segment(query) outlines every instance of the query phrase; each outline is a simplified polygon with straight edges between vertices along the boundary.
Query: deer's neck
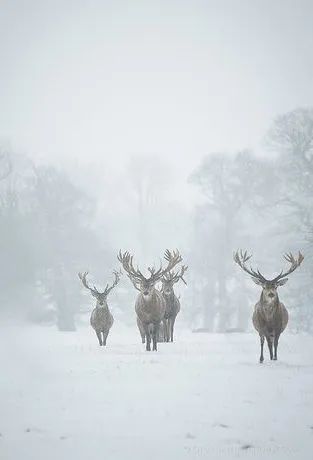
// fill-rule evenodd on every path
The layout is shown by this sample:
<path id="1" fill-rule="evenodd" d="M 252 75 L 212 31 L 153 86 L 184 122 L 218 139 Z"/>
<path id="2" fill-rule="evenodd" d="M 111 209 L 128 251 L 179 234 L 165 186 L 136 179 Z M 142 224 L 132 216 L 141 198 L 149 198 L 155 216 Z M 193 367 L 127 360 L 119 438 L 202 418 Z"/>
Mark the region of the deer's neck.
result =
<path id="1" fill-rule="evenodd" d="M 278 294 L 271 300 L 265 298 L 262 291 L 261 295 L 259 304 L 260 304 L 263 314 L 264 317 L 268 320 L 272 319 L 276 313 L 279 309 L 280 302 L 279 299 Z"/>
<path id="2" fill-rule="evenodd" d="M 169 301 L 174 299 L 175 295 L 174 291 L 172 288 L 170 293 L 165 293 L 167 292 L 163 290 L 162 293 L 166 300 L 170 300 Z"/>
<path id="3" fill-rule="evenodd" d="M 146 308 L 149 308 L 154 305 L 157 298 L 157 293 L 156 289 L 153 289 L 152 293 L 149 297 L 145 297 L 143 294 L 141 295 L 143 303 Z"/>
<path id="4" fill-rule="evenodd" d="M 99 302 L 97 302 L 96 307 L 97 310 L 100 311 L 105 312 L 109 312 L 109 309 L 107 304 L 102 305 L 101 306 Z"/>

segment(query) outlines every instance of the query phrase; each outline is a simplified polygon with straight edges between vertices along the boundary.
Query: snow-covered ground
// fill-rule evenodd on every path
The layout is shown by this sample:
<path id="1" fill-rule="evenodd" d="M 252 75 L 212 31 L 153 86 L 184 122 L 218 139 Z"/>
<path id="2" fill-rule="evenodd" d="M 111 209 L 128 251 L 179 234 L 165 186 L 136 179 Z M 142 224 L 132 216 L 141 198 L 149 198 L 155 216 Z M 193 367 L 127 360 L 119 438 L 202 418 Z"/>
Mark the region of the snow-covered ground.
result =
<path id="1" fill-rule="evenodd" d="M 159 352 L 146 352 L 135 327 L 129 329 L 115 322 L 106 348 L 99 347 L 93 331 L 88 327 L 82 327 L 75 333 L 61 333 L 50 327 L 2 327 L 0 341 L 1 374 L 0 381 L 0 460 L 112 460 L 145 459 L 182 460 L 206 459 L 261 458 L 310 460 L 313 456 L 313 337 L 283 334 L 279 349 L 279 362 L 270 362 L 267 356 L 263 365 L 258 364 L 259 344 L 257 334 L 196 334 L 178 329 L 175 344 L 159 344 Z"/>

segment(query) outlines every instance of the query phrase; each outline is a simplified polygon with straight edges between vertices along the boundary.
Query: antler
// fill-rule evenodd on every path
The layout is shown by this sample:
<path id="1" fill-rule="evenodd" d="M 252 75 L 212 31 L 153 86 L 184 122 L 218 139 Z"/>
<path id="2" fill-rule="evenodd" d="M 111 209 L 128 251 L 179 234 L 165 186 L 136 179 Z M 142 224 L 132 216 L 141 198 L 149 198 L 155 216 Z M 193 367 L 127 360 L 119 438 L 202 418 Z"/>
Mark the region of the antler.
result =
<path id="1" fill-rule="evenodd" d="M 120 262 L 121 262 L 124 269 L 127 273 L 130 278 L 135 281 L 138 282 L 144 279 L 146 279 L 145 278 L 138 268 L 137 266 L 137 270 L 136 270 L 133 265 L 133 255 L 132 257 L 128 251 L 126 251 L 123 255 L 120 249 L 118 256 L 117 257 L 119 261 Z"/>
<path id="2" fill-rule="evenodd" d="M 182 258 L 178 250 L 172 252 L 168 249 L 167 249 L 164 254 L 164 258 L 168 263 L 167 268 L 166 266 L 163 270 L 162 265 L 161 265 L 159 269 L 156 271 L 154 267 L 152 268 L 148 268 L 149 272 L 151 273 L 150 280 L 157 281 L 158 281 L 164 276 L 172 270 L 178 263 L 182 261 Z"/>
<path id="3" fill-rule="evenodd" d="M 146 278 L 141 272 L 137 266 L 136 270 L 133 265 L 133 257 L 127 250 L 123 255 L 120 249 L 117 259 L 122 263 L 124 269 L 127 273 L 131 280 L 136 284 L 141 281 L 156 281 L 160 280 L 163 275 L 173 269 L 178 263 L 182 261 L 182 257 L 180 255 L 178 250 L 171 252 L 168 248 L 165 252 L 164 257 L 168 264 L 163 270 L 162 266 L 157 270 L 153 267 L 148 267 L 148 271 L 150 272 L 150 278 Z"/>
<path id="4" fill-rule="evenodd" d="M 168 261 L 168 265 L 163 271 L 163 273 L 169 272 L 171 270 L 180 262 L 182 261 L 182 258 L 177 249 L 172 252 L 174 253 L 172 253 L 167 249 L 165 252 L 164 258 Z"/>
<path id="5" fill-rule="evenodd" d="M 78 273 L 78 275 L 84 286 L 93 293 L 98 294 L 100 293 L 94 285 L 92 289 L 90 286 L 89 286 L 87 281 L 86 278 L 88 274 L 88 272 L 83 272 L 85 273 Z"/>
<path id="6" fill-rule="evenodd" d="M 118 271 L 114 270 L 113 273 L 115 278 L 113 284 L 109 287 L 108 283 L 105 288 L 104 292 L 106 295 L 107 296 L 110 292 L 118 283 L 119 282 L 122 275 L 122 274 L 121 270 Z"/>
<path id="7" fill-rule="evenodd" d="M 263 275 L 259 272 L 259 270 L 256 271 L 251 268 L 253 267 L 250 267 L 250 269 L 245 265 L 248 260 L 252 257 L 252 255 L 248 255 L 247 251 L 243 252 L 242 250 L 235 252 L 233 257 L 235 262 L 236 263 L 246 272 L 256 279 L 263 283 L 267 281 Z"/>
<path id="8" fill-rule="evenodd" d="M 299 250 L 298 257 L 299 258 L 295 258 L 291 253 L 286 253 L 284 256 L 285 260 L 291 264 L 290 268 L 285 272 L 282 270 L 280 274 L 274 278 L 270 280 L 266 279 L 259 271 L 255 272 L 252 268 L 248 269 L 245 264 L 252 256 L 248 256 L 247 251 L 243 252 L 241 249 L 239 254 L 238 250 L 234 255 L 234 261 L 245 271 L 250 274 L 253 278 L 257 279 L 263 283 L 266 282 L 271 283 L 275 283 L 288 275 L 294 271 L 298 268 L 304 259 L 304 257 Z"/>
<path id="9" fill-rule="evenodd" d="M 284 255 L 284 259 L 291 264 L 290 269 L 285 272 L 281 271 L 281 272 L 278 276 L 271 280 L 271 282 L 276 282 L 284 278 L 291 273 L 297 269 L 301 264 L 304 259 L 304 257 L 300 251 L 299 251 L 298 255 L 298 259 L 294 257 L 291 252 Z"/>
<path id="10" fill-rule="evenodd" d="M 184 273 L 187 271 L 188 267 L 183 265 L 181 268 L 180 273 L 178 272 L 175 273 L 171 271 L 171 272 L 165 274 L 164 277 L 167 281 L 173 281 L 173 283 L 177 283 L 180 279 L 187 285 L 187 284 L 184 278 L 183 277 Z"/>

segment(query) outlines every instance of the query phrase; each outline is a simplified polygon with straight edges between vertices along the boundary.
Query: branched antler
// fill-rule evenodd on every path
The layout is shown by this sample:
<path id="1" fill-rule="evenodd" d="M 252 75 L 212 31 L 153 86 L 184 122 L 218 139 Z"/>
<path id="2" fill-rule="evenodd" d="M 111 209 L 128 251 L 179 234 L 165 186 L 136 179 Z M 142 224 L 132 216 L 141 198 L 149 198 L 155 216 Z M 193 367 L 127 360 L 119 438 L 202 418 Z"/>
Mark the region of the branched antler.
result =
<path id="1" fill-rule="evenodd" d="M 78 273 L 78 275 L 84 286 L 94 294 L 99 294 L 99 292 L 95 286 L 93 286 L 93 288 L 90 287 L 88 283 L 86 278 L 88 274 L 88 272 L 83 272 L 85 273 Z"/>
<path id="2" fill-rule="evenodd" d="M 284 259 L 291 264 L 289 269 L 285 272 L 281 271 L 281 273 L 271 281 L 276 282 L 287 276 L 298 268 L 301 264 L 304 259 L 304 257 L 300 251 L 299 250 L 298 257 L 296 258 L 294 257 L 291 252 L 284 255 Z"/>
<path id="3" fill-rule="evenodd" d="M 288 253 L 284 255 L 285 260 L 291 264 L 290 269 L 284 272 L 283 269 L 280 274 L 274 278 L 270 280 L 265 278 L 259 271 L 260 270 L 254 271 L 250 266 L 250 270 L 246 265 L 246 262 L 253 256 L 251 255 L 248 256 L 247 251 L 243 252 L 241 249 L 234 254 L 234 260 L 243 270 L 262 283 L 275 283 L 281 280 L 294 271 L 299 267 L 302 262 L 304 257 L 299 250 L 297 259 L 291 254 L 293 253 Z"/>
<path id="4" fill-rule="evenodd" d="M 168 273 L 171 270 L 180 262 L 182 261 L 182 257 L 180 255 L 178 250 L 171 252 L 168 248 L 165 252 L 164 257 L 168 264 L 163 270 L 162 264 L 158 270 L 155 269 L 155 267 L 147 267 L 150 274 L 150 278 L 146 278 L 139 269 L 140 268 L 135 269 L 133 263 L 133 257 L 127 250 L 123 255 L 120 249 L 117 259 L 122 263 L 124 269 L 135 286 L 142 281 L 156 282 L 160 280 L 164 274 Z"/>
<path id="5" fill-rule="evenodd" d="M 263 283 L 267 281 L 266 280 L 265 277 L 261 274 L 259 270 L 256 271 L 251 268 L 253 267 L 250 267 L 250 269 L 246 266 L 246 262 L 251 259 L 252 255 L 248 255 L 247 251 L 243 252 L 242 250 L 239 251 L 237 250 L 233 257 L 235 262 L 236 263 L 246 272 L 256 279 Z"/>
<path id="6" fill-rule="evenodd" d="M 137 269 L 134 268 L 133 263 L 133 255 L 132 257 L 128 251 L 126 251 L 123 255 L 120 249 L 118 256 L 117 257 L 119 261 L 120 262 L 121 262 L 124 269 L 127 273 L 130 278 L 134 281 L 139 282 L 143 279 L 145 279 L 145 278 L 138 268 L 137 266 Z"/>
<path id="7" fill-rule="evenodd" d="M 180 272 L 176 272 L 176 273 L 172 271 L 169 272 L 164 274 L 163 277 L 166 281 L 171 281 L 173 284 L 178 282 L 181 279 L 184 283 L 186 286 L 187 284 L 184 278 L 183 277 L 184 273 L 187 271 L 188 267 L 183 265 L 181 268 Z"/>
<path id="8" fill-rule="evenodd" d="M 110 292 L 118 283 L 123 272 L 114 270 L 113 272 L 114 276 L 114 281 L 112 285 L 107 284 L 103 292 L 98 291 L 98 290 L 94 285 L 92 289 L 86 279 L 88 272 L 81 273 L 77 273 L 84 286 L 96 297 L 100 295 L 107 297 Z"/>
<path id="9" fill-rule="evenodd" d="M 113 272 L 114 276 L 114 280 L 113 284 L 109 287 L 109 285 L 107 284 L 104 291 L 104 294 L 107 296 L 110 292 L 118 283 L 119 282 L 122 275 L 122 271 L 120 270 L 118 271 L 114 270 Z"/>

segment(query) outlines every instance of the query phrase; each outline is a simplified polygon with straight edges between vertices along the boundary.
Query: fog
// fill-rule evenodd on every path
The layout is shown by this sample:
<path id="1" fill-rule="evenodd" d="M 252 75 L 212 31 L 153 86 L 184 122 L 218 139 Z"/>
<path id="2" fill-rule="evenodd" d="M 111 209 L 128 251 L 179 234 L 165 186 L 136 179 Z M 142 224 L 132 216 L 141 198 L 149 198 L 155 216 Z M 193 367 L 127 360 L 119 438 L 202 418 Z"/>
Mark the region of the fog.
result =
<path id="1" fill-rule="evenodd" d="M 313 4 L 310 0 L 130 1 L 5 0 L 0 3 L 0 252 L 1 256 L 0 311 L 2 352 L 8 378 L 1 383 L 5 401 L 12 401 L 25 416 L 16 424 L 10 407 L 0 421 L 0 451 L 3 443 L 4 460 L 18 460 L 30 441 L 22 439 L 21 433 L 38 430 L 41 434 L 26 458 L 40 459 L 48 444 L 53 445 L 49 458 L 86 458 L 88 438 L 78 439 L 84 427 L 66 428 L 68 419 L 77 422 L 79 416 L 69 403 L 69 418 L 62 421 L 74 445 L 61 447 L 54 438 L 65 403 L 55 408 L 53 427 L 45 418 L 42 400 L 57 392 L 66 402 L 72 383 L 71 370 L 90 387 L 94 373 L 107 384 L 112 398 L 110 405 L 105 398 L 100 402 L 112 412 L 118 406 L 128 414 L 118 436 L 127 443 L 139 435 L 146 447 L 135 455 L 140 459 L 148 453 L 152 433 L 158 433 L 167 453 L 164 458 L 226 457 L 235 459 L 248 444 L 252 457 L 265 458 L 269 448 L 274 458 L 307 454 L 308 439 L 305 430 L 288 437 L 291 427 L 280 437 L 275 430 L 270 398 L 263 412 L 257 391 L 245 396 L 257 379 L 258 339 L 250 319 L 261 290 L 233 261 L 233 253 L 241 248 L 253 256 L 248 262 L 269 280 L 288 268 L 284 253 L 304 254 L 304 261 L 278 293 L 289 310 L 289 325 L 282 339 L 283 366 L 275 370 L 269 365 L 259 384 L 267 385 L 276 371 L 278 395 L 282 379 L 292 379 L 294 366 L 300 366 L 291 392 L 305 393 L 313 378 L 309 353 L 313 348 L 312 280 L 313 86 Z M 148 267 L 166 266 L 165 249 L 178 249 L 188 270 L 174 289 L 182 305 L 176 322 L 174 344 L 161 344 L 150 362 L 136 326 L 135 301 L 137 293 L 117 258 L 118 251 L 129 251 L 138 267 L 148 277 Z M 234 425 L 232 414 L 235 408 L 230 401 L 221 416 L 214 396 L 205 394 L 204 381 L 220 370 L 240 386 L 240 371 L 248 382 L 233 399 L 252 400 L 258 415 L 252 433 L 258 432 L 264 416 L 271 420 L 262 450 L 257 436 L 249 440 L 249 412 L 234 435 L 205 435 L 198 426 L 213 426 Z M 96 300 L 76 276 L 88 271 L 88 281 L 100 290 L 113 283 L 113 271 L 122 269 L 123 276 L 107 299 L 114 321 L 105 351 L 99 354 L 97 338 L 88 321 Z M 136 372 L 157 392 L 156 379 L 165 375 L 160 392 L 163 404 L 151 403 L 151 413 L 156 417 L 149 432 L 144 427 L 148 403 L 138 401 Z M 172 433 L 155 430 L 169 409 L 168 423 L 175 419 L 184 400 L 199 395 L 200 400 L 182 413 L 182 424 Z M 120 409 L 113 416 L 110 436 L 106 437 L 111 459 L 127 458 L 115 445 Z M 33 380 L 25 375 L 32 368 L 43 393 L 37 412 L 31 413 Z M 185 379 L 189 382 L 174 399 L 165 403 L 168 386 Z M 121 403 L 114 388 L 120 378 L 115 365 L 130 383 Z M 291 396 L 289 411 L 309 423 L 301 406 L 303 401 Z M 98 403 L 96 396 L 84 410 L 101 424 L 101 416 L 93 412 Z M 97 459 L 103 434 L 100 429 L 94 437 L 93 458 Z M 207 420 L 201 409 L 216 402 L 213 419 Z M 140 419 L 127 439 L 126 426 L 137 415 Z M 58 388 L 51 389 L 47 383 L 49 373 L 57 376 Z M 23 384 L 30 388 L 30 394 L 18 400 Z M 8 348 L 14 352 L 13 366 L 4 351 Z M 184 417 L 197 419 L 200 425 L 184 423 Z M 105 358 L 110 372 L 101 374 Z M 305 354 L 301 353 L 303 339 L 307 345 Z M 311 370 L 303 377 L 301 366 Z M 312 398 L 308 395 L 307 407 L 312 408 Z M 218 353 L 225 367 L 219 368 Z M 215 374 L 215 389 L 221 384 Z M 49 353 L 51 364 L 43 358 Z M 296 450 L 302 442 L 304 451 Z"/>

